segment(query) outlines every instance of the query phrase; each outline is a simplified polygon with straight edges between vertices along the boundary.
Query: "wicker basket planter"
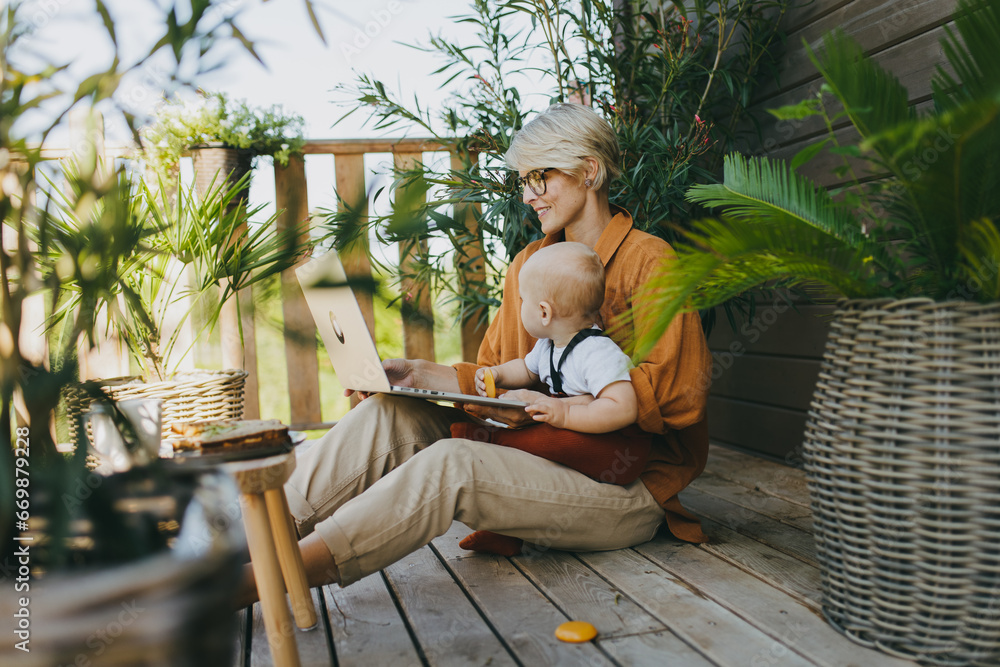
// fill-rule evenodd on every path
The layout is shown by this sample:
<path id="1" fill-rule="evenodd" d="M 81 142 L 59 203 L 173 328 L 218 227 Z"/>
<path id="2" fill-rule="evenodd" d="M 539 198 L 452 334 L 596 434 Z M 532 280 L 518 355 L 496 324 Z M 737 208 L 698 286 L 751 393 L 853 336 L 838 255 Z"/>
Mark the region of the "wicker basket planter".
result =
<path id="1" fill-rule="evenodd" d="M 163 400 L 163 438 L 171 437 L 170 424 L 177 422 L 217 419 L 241 419 L 243 414 L 246 371 L 239 368 L 219 371 L 201 370 L 175 373 L 169 380 L 158 382 L 143 382 L 141 378 L 119 378 L 102 381 L 104 391 L 115 401 L 143 398 Z M 73 443 L 81 422 L 80 415 L 89 408 L 90 400 L 78 391 L 71 392 L 67 399 L 67 414 Z"/>
<path id="2" fill-rule="evenodd" d="M 804 449 L 823 584 L 823 612 L 836 628 L 858 642 L 931 665 L 1000 665 L 1000 304 L 912 300 L 842 300 L 835 314 L 807 424 Z"/>

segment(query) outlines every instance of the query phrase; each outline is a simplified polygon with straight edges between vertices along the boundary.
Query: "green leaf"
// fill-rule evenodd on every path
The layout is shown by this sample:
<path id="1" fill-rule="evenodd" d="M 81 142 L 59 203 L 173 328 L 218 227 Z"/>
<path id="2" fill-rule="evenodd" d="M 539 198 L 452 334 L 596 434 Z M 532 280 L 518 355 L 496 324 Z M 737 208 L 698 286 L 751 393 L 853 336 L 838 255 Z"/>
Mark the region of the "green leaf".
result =
<path id="1" fill-rule="evenodd" d="M 858 158 L 862 158 L 862 151 L 860 147 L 856 145 L 847 145 L 845 146 L 836 146 L 830 147 L 829 151 L 831 154 L 849 157 Z"/>
<path id="2" fill-rule="evenodd" d="M 231 26 L 233 36 L 237 38 L 246 50 L 251 55 L 266 69 L 268 68 L 255 49 L 252 41 L 248 39 L 238 28 L 234 22 Z"/>
<path id="3" fill-rule="evenodd" d="M 792 159 L 790 163 L 791 169 L 795 170 L 808 162 L 821 152 L 825 146 L 831 142 L 833 138 L 826 138 L 826 139 L 806 147 L 797 153 Z"/>
<path id="4" fill-rule="evenodd" d="M 118 47 L 115 30 L 114 22 L 111 17 L 104 2 L 101 0 L 96 0 L 96 8 L 101 17 L 106 30 L 108 32 L 109 36 L 116 48 Z"/>
<path id="5" fill-rule="evenodd" d="M 806 47 L 810 58 L 814 62 L 835 96 L 843 106 L 852 123 L 864 139 L 912 119 L 914 115 L 909 103 L 908 91 L 893 74 L 888 72 L 864 54 L 861 45 L 838 29 L 825 35 L 823 39 L 824 50 L 818 57 L 807 43 Z"/>
<path id="6" fill-rule="evenodd" d="M 315 10 L 314 2 L 311 0 L 304 0 L 305 6 L 311 22 L 316 33 L 325 46 L 327 43 Z"/>
<path id="7" fill-rule="evenodd" d="M 800 120 L 817 115 L 821 115 L 820 102 L 817 98 L 808 98 L 796 104 L 783 106 L 775 109 L 768 109 L 767 112 L 774 116 L 780 120 Z"/>

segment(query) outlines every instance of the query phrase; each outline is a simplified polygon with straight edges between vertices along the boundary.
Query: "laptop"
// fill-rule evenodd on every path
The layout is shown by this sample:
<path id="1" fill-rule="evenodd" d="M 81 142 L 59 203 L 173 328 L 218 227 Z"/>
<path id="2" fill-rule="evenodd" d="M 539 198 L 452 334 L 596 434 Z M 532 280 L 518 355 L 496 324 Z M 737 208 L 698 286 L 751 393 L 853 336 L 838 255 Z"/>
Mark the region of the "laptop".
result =
<path id="1" fill-rule="evenodd" d="M 296 275 L 338 378 L 344 387 L 357 391 L 410 396 L 442 402 L 475 404 L 509 408 L 526 406 L 525 402 L 451 392 L 395 386 L 391 384 L 383 368 L 381 360 L 356 298 L 348 283 L 344 268 L 335 249 L 296 268 Z"/>

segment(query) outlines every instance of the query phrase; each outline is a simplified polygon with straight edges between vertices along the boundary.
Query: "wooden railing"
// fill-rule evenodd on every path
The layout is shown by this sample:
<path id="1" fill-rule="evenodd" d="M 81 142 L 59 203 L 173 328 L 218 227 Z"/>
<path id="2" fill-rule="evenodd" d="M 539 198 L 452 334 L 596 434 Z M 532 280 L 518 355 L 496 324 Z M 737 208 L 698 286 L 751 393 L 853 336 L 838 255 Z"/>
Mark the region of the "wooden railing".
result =
<path id="1" fill-rule="evenodd" d="M 292 424 L 303 429 L 322 425 L 319 401 L 316 338 L 316 328 L 291 269 L 282 278 L 282 296 L 285 332 L 285 345 Z M 308 140 L 303 152 L 307 155 L 328 154 L 334 156 L 335 186 L 341 203 L 366 202 L 361 215 L 367 214 L 367 193 L 365 180 L 364 159 L 366 153 L 392 153 L 396 168 L 405 169 L 424 161 L 424 152 L 441 152 L 442 146 L 430 140 L 421 139 L 383 140 Z M 407 358 L 435 360 L 433 299 L 427 286 L 408 279 L 401 286 L 402 293 L 410 295 L 403 316 L 404 353 Z M 285 210 L 278 222 L 280 228 L 288 228 L 306 219 L 308 211 L 307 186 L 303 158 L 292 158 L 287 167 L 275 166 L 275 201 L 277 208 Z M 462 359 L 473 362 L 485 332 L 484 318 L 477 311 L 466 312 L 461 328 Z M 482 242 L 478 240 L 464 248 L 463 272 L 469 284 L 482 284 L 485 277 Z M 349 276 L 370 277 L 372 269 L 364 248 L 356 248 L 344 257 L 345 269 Z M 370 330 L 374 333 L 374 307 L 371 293 L 358 291 L 357 295 Z M 472 206 L 454 211 L 456 218 L 464 217 L 475 238 L 475 217 Z M 462 168 L 464 160 L 477 158 L 451 153 L 451 168 Z M 412 260 L 405 245 L 401 244 L 399 262 L 404 267 Z"/>
<path id="2" fill-rule="evenodd" d="M 322 415 L 316 327 L 294 274 L 293 268 L 281 276 L 281 291 L 290 422 L 294 429 L 309 430 L 326 427 L 333 415 Z M 313 140 L 306 142 L 304 155 L 331 155 L 334 161 L 335 181 L 329 188 L 335 188 L 340 202 L 363 203 L 362 215 L 368 214 L 364 159 L 367 153 L 392 153 L 396 167 L 404 168 L 423 161 L 425 153 L 448 151 L 445 147 L 426 139 L 356 139 L 352 140 Z M 435 360 L 433 300 L 427 285 L 408 281 L 402 285 L 402 293 L 412 295 L 403 317 L 404 354 L 408 358 Z M 292 158 L 286 167 L 274 165 L 275 205 L 281 213 L 276 221 L 280 230 L 298 226 L 309 218 L 308 187 L 304 157 Z M 250 308 L 250 315 L 243 318 L 244 341 L 223 331 L 223 358 L 242 359 L 242 366 L 249 372 L 245 408 L 245 418 L 256 418 L 260 415 L 253 314 Z M 129 375 L 128 351 L 110 335 L 91 350 L 81 350 L 81 379 L 93 379 Z M 461 326 L 461 346 L 463 360 L 474 360 L 485 331 L 484 318 L 479 312 L 467 312 Z M 462 269 L 469 284 L 483 284 L 485 277 L 482 242 L 474 232 L 476 240 L 463 249 Z M 372 268 L 365 248 L 357 247 L 343 257 L 348 276 L 370 276 Z M 33 331 L 32 340 L 36 341 L 44 316 L 43 302 L 29 304 L 27 328 Z M 374 336 L 375 314 L 371 292 L 358 291 L 357 296 L 369 328 Z M 101 156 L 123 159 L 128 152 L 120 147 L 104 146 L 103 136 L 88 139 Z M 473 207 L 467 206 L 454 211 L 474 230 L 475 218 Z M 57 160 L 72 155 L 68 149 L 44 148 L 43 156 Z M 460 168 L 465 160 L 477 158 L 451 153 L 452 168 Z M 45 350 L 26 341 L 31 356 L 44 357 Z M 411 259 L 401 243 L 399 260 L 404 267 Z M 266 178 L 266 170 L 258 169 L 253 178 Z M 251 303 L 244 294 L 241 303 Z M 266 390 L 274 391 L 273 383 Z"/>

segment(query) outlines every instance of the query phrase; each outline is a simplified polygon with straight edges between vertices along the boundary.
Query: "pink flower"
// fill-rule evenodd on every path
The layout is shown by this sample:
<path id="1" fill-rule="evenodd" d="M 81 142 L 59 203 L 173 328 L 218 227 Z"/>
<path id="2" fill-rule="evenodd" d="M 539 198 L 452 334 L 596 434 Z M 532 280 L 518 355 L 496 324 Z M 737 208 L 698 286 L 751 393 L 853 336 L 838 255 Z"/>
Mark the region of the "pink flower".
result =
<path id="1" fill-rule="evenodd" d="M 698 124 L 703 124 L 704 122 L 697 113 L 695 116 L 695 119 Z"/>

